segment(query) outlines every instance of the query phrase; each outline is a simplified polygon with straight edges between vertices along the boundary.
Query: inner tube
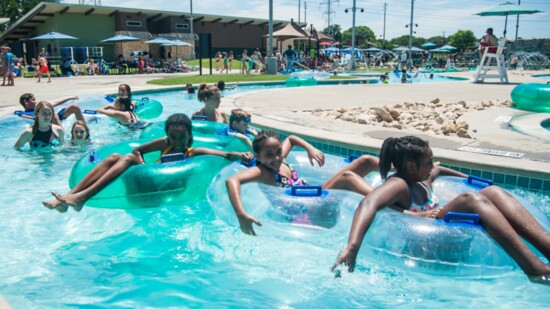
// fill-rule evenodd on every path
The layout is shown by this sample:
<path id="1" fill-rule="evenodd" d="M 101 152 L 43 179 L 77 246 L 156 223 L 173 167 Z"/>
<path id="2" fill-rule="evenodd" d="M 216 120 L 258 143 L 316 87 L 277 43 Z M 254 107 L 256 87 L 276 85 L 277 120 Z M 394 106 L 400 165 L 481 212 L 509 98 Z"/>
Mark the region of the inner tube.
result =
<path id="1" fill-rule="evenodd" d="M 205 142 L 209 142 L 216 145 L 215 149 L 230 151 L 245 152 L 250 151 L 250 147 L 242 140 L 236 137 L 216 134 L 217 130 L 227 127 L 227 124 L 212 122 L 205 122 L 200 121 L 191 123 L 194 137 L 201 135 L 200 139 Z M 166 136 L 165 128 L 164 127 L 166 122 L 162 121 L 150 125 L 143 130 L 140 135 L 140 139 L 154 139 Z"/>
<path id="2" fill-rule="evenodd" d="M 144 158 L 147 164 L 135 165 L 131 167 L 85 204 L 86 206 L 102 208 L 132 209 L 152 207 L 157 207 L 163 205 L 188 205 L 193 202 L 204 198 L 208 185 L 215 174 L 231 161 L 215 156 L 201 156 L 190 158 L 180 161 L 158 164 L 159 152 L 145 154 Z M 130 153 L 133 149 L 150 140 L 138 140 L 118 143 L 105 146 L 87 153 L 74 164 L 69 180 L 69 184 L 72 189 L 80 181 L 96 166 L 104 159 L 115 152 L 122 155 Z M 198 135 L 194 142 L 194 147 L 213 147 L 209 141 L 202 141 Z"/>
<path id="3" fill-rule="evenodd" d="M 288 78 L 285 82 L 286 87 L 290 87 L 309 86 L 313 86 L 317 85 L 317 81 L 316 79 L 312 77 L 308 78 L 302 78 L 290 77 L 292 78 Z"/>
<path id="4" fill-rule="evenodd" d="M 156 100 L 150 99 L 147 97 L 143 97 L 136 100 L 136 107 L 135 112 L 137 116 L 141 118 L 146 120 L 156 118 L 162 114 L 163 108 L 162 104 Z"/>
<path id="5" fill-rule="evenodd" d="M 550 85 L 544 84 L 529 83 L 517 85 L 512 91 L 511 96 L 512 100 L 516 108 L 523 110 L 537 112 L 542 112 L 546 113 L 550 112 Z"/>
<path id="6" fill-rule="evenodd" d="M 517 265 L 509 255 L 476 223 L 475 214 L 458 215 L 458 223 L 451 217 L 447 221 L 421 218 L 402 214 L 388 209 L 378 212 L 374 221 L 364 239 L 359 255 L 373 261 L 381 262 L 385 265 L 400 268 L 406 268 L 413 271 L 441 275 L 468 277 L 493 277 L 517 269 Z M 468 191 L 477 191 L 490 184 L 485 181 L 474 178 L 467 179 L 456 177 L 439 177 L 434 183 L 433 191 L 439 198 L 442 206 L 460 193 Z M 550 225 L 546 216 L 535 207 L 515 195 L 547 231 Z"/>
<path id="7" fill-rule="evenodd" d="M 248 183 L 241 186 L 241 199 L 246 212 L 263 223 L 263 227 L 254 227 L 258 235 L 269 235 L 277 237 L 290 237 L 321 242 L 339 237 L 343 241 L 345 235 L 349 230 L 349 224 L 353 215 L 353 210 L 363 196 L 348 191 L 338 190 L 322 190 L 320 186 L 298 186 L 291 189 L 286 189 L 258 183 Z M 223 168 L 214 178 L 207 191 L 207 199 L 217 217 L 228 224 L 238 228 L 239 224 L 229 200 L 225 182 L 229 177 L 245 169 L 241 164 L 235 162 Z"/>

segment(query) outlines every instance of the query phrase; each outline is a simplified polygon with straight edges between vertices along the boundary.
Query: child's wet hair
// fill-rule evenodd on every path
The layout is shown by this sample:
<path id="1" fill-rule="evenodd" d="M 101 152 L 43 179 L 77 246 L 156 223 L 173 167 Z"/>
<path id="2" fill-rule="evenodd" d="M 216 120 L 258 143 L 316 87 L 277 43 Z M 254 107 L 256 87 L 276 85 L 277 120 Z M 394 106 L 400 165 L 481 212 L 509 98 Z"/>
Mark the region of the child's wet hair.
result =
<path id="1" fill-rule="evenodd" d="M 191 147 L 193 142 L 192 125 L 192 123 L 190 119 L 186 114 L 181 113 L 177 113 L 170 116 L 169 116 L 165 123 L 165 131 L 168 135 L 168 131 L 171 126 L 183 126 L 187 130 L 189 137 L 187 147 Z"/>
<path id="2" fill-rule="evenodd" d="M 274 138 L 280 142 L 281 142 L 279 135 L 272 131 L 260 131 L 254 139 L 253 144 L 253 151 L 256 153 L 260 153 L 262 145 L 263 145 L 264 141 L 268 139 L 269 138 Z"/>
<path id="3" fill-rule="evenodd" d="M 132 104 L 131 98 L 129 97 L 123 97 L 119 96 L 116 100 L 118 101 L 119 105 L 125 106 L 124 107 L 124 111 L 132 111 L 134 110 L 134 106 Z"/>
<path id="4" fill-rule="evenodd" d="M 429 146 L 429 142 L 414 136 L 405 136 L 398 138 L 392 138 L 392 137 L 385 139 L 382 145 L 379 156 L 380 160 L 379 165 L 380 172 L 382 179 L 386 179 L 392 164 L 398 172 L 403 171 L 405 167 L 405 163 L 409 160 L 416 162 L 417 166 L 419 166 L 422 158 L 426 153 Z"/>
<path id="5" fill-rule="evenodd" d="M 221 96 L 220 90 L 217 86 L 211 85 L 210 86 L 205 83 L 201 83 L 199 87 L 197 97 L 200 102 L 204 102 L 213 96 L 220 94 Z"/>
<path id="6" fill-rule="evenodd" d="M 86 133 L 85 141 L 86 140 L 90 140 L 90 131 L 85 121 L 81 120 L 77 120 L 72 126 L 71 131 L 71 140 L 73 140 L 75 139 L 74 134 L 74 130 L 77 125 L 81 126 L 85 129 Z"/>
<path id="7" fill-rule="evenodd" d="M 240 108 L 236 109 L 231 110 L 231 114 L 229 119 L 229 123 L 231 126 L 234 121 L 238 122 L 242 120 L 246 120 L 251 118 L 251 115 L 247 112 L 244 110 Z"/>
<path id="8" fill-rule="evenodd" d="M 50 120 L 50 126 L 53 122 L 54 117 L 53 113 L 55 113 L 54 109 L 52 104 L 46 101 L 41 101 L 36 105 L 34 113 L 34 123 L 32 127 L 32 133 L 35 134 L 37 133 L 39 123 L 38 116 L 39 112 L 44 108 L 50 108 L 52 112 L 52 116 Z"/>

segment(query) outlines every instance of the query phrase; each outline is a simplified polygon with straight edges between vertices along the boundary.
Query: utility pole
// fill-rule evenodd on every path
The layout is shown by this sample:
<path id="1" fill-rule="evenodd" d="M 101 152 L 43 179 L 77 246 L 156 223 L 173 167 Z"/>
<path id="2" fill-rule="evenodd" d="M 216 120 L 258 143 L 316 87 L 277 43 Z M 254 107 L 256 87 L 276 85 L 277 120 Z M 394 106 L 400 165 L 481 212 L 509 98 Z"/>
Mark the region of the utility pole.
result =
<path id="1" fill-rule="evenodd" d="M 304 1 L 304 23 L 307 25 L 307 3 L 308 2 Z M 305 27 L 307 28 L 307 26 Z"/>
<path id="2" fill-rule="evenodd" d="M 193 8 L 192 4 L 193 0 L 190 0 L 190 19 L 189 17 L 190 23 L 190 31 L 192 39 L 192 49 L 190 55 L 190 59 L 193 60 L 195 59 L 195 39 L 193 27 Z"/>
<path id="3" fill-rule="evenodd" d="M 519 22 L 519 16 L 521 15 L 517 14 L 516 27 L 515 37 L 514 44 L 514 49 L 517 45 L 516 44 L 518 36 Z M 518 5 L 522 4 L 521 3 L 521 0 L 518 0 Z"/>
<path id="4" fill-rule="evenodd" d="M 323 14 L 326 14 L 328 19 L 327 28 L 330 28 L 331 33 L 330 34 L 331 37 L 334 38 L 334 29 L 335 28 L 331 27 L 331 15 L 335 13 L 331 8 L 332 3 L 339 3 L 339 0 L 326 0 L 326 2 L 322 2 L 320 5 L 320 6 L 325 5 L 327 5 L 327 12 Z"/>
<path id="5" fill-rule="evenodd" d="M 412 55 L 412 48 L 413 30 L 414 22 L 413 24 L 414 5 L 414 1 L 416 0 L 411 0 L 411 11 L 410 28 L 409 47 L 409 60 L 411 64 L 411 66 L 413 66 Z"/>
<path id="6" fill-rule="evenodd" d="M 351 55 L 349 65 L 349 69 L 350 71 L 355 69 L 355 43 L 356 39 L 355 32 L 355 26 L 356 10 L 358 9 L 356 6 L 356 0 L 353 0 L 353 7 L 351 8 L 352 12 L 352 38 Z M 365 12 L 363 8 L 359 8 L 361 12 Z M 346 14 L 348 11 L 348 9 L 345 9 Z"/>
<path id="7" fill-rule="evenodd" d="M 301 0 L 298 0 L 298 26 L 301 27 Z M 297 48 L 298 56 L 299 56 L 301 46 L 301 42 L 302 41 L 298 40 Z"/>
<path id="8" fill-rule="evenodd" d="M 383 48 L 385 51 L 385 45 L 386 41 L 385 37 L 386 29 L 386 14 L 387 8 L 387 4 L 385 1 L 384 6 L 384 15 L 383 32 Z"/>

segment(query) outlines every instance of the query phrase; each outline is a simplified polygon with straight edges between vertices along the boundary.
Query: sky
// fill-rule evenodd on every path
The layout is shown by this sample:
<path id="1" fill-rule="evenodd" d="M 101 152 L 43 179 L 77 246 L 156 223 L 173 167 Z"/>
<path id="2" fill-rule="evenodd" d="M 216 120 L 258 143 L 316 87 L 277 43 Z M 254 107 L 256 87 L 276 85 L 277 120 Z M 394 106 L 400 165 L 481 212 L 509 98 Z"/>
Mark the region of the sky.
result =
<path id="1" fill-rule="evenodd" d="M 448 36 L 459 30 L 471 30 L 480 38 L 488 27 L 494 28 L 495 36 L 502 37 L 506 17 L 502 16 L 482 17 L 474 14 L 497 6 L 506 0 L 414 0 L 414 16 L 413 23 L 417 24 L 415 36 L 427 38 L 435 36 Z M 267 19 L 269 18 L 269 0 L 187 0 L 182 1 L 168 0 L 101 0 L 103 6 L 123 7 L 184 12 L 189 12 L 191 1 L 193 6 L 193 13 Z M 273 18 L 277 20 L 293 20 L 313 24 L 316 29 L 322 30 L 328 26 L 328 3 L 331 2 L 330 24 L 340 24 L 343 32 L 352 27 L 353 13 L 352 15 L 353 0 L 273 0 Z M 384 3 L 387 3 L 385 35 L 387 40 L 409 34 L 409 29 L 404 26 L 410 23 L 411 1 L 407 0 L 356 0 L 355 26 L 369 26 L 380 39 L 384 32 Z M 526 39 L 533 38 L 550 38 L 550 0 L 520 0 L 522 7 L 534 8 L 544 12 L 531 15 L 520 15 L 520 19 L 518 37 Z M 516 15 L 508 17 L 507 37 L 512 40 L 515 36 Z M 66 0 L 60 2 L 78 4 L 79 0 Z M 507 0 L 514 3 L 519 0 Z M 95 1 L 85 1 L 91 4 Z M 365 9 L 362 14 L 360 8 Z"/>

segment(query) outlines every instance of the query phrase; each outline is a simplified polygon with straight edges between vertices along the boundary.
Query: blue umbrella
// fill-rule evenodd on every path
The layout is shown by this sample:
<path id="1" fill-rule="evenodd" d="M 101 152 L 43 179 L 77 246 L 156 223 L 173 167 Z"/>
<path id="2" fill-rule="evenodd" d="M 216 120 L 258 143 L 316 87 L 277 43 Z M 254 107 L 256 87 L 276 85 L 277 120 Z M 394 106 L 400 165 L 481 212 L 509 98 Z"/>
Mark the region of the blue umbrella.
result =
<path id="1" fill-rule="evenodd" d="M 437 44 L 430 42 L 428 42 L 421 45 L 421 46 L 426 48 L 433 47 L 437 46 Z"/>
<path id="2" fill-rule="evenodd" d="M 451 51 L 453 51 L 457 49 L 457 48 L 450 45 L 444 45 L 446 46 L 442 46 L 440 49 Z"/>
<path id="3" fill-rule="evenodd" d="M 485 11 L 477 13 L 474 15 L 487 16 L 505 16 L 505 24 L 504 29 L 503 36 L 506 37 L 507 30 L 508 15 L 512 15 L 533 14 L 542 12 L 542 11 L 510 2 L 506 2 L 499 5 L 495 7 Z M 516 40 L 517 38 L 517 32 L 516 34 Z"/>
<path id="4" fill-rule="evenodd" d="M 31 40 L 51 40 L 70 39 L 78 39 L 78 38 L 68 35 L 56 32 L 51 32 L 35 37 L 28 39 Z"/>

